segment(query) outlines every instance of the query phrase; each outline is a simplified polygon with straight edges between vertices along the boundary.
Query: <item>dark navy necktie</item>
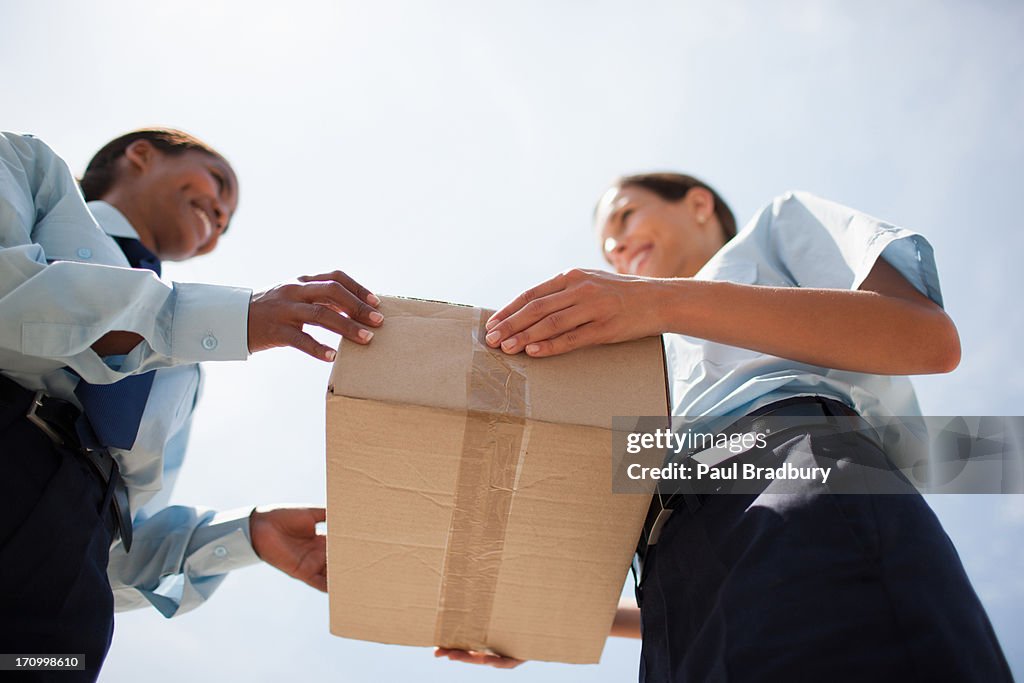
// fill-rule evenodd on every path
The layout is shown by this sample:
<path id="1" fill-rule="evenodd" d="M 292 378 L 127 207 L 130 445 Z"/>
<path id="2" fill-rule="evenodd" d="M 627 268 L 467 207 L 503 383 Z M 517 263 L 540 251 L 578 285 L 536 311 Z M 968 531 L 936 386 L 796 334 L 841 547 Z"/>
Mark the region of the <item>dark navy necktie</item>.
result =
<path id="1" fill-rule="evenodd" d="M 136 439 L 142 416 L 154 378 L 155 370 L 143 374 L 131 376 L 111 384 L 91 384 L 81 380 L 75 390 L 75 394 L 82 406 L 94 434 L 96 445 L 104 447 L 114 447 L 126 450 L 131 449 Z M 114 237 L 133 268 L 143 268 L 152 270 L 159 276 L 161 272 L 160 259 L 136 239 L 120 237 Z M 83 439 L 84 443 L 94 439 Z"/>
<path id="2" fill-rule="evenodd" d="M 161 260 L 138 240 L 133 238 L 121 237 L 114 236 L 114 239 L 118 244 L 133 268 L 140 268 L 152 270 L 159 276 L 161 275 Z"/>

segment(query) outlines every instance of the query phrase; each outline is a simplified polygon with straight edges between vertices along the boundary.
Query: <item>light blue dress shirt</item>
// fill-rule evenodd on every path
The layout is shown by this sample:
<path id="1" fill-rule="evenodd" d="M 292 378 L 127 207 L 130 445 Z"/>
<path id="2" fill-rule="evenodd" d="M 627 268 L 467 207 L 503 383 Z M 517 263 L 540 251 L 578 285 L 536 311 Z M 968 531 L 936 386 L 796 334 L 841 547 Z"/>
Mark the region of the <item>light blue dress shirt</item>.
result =
<path id="1" fill-rule="evenodd" d="M 247 317 L 251 290 L 211 285 L 183 283 L 165 284 L 149 270 L 132 269 L 116 243 L 97 227 L 66 164 L 42 142 L 32 137 L 0 133 L 0 321 L 0 370 L 29 389 L 44 389 L 51 395 L 74 401 L 73 390 L 78 379 L 64 369 L 69 366 L 90 383 L 112 383 L 129 374 L 205 360 L 238 360 L 247 359 Z M 120 367 L 111 367 L 89 347 L 104 334 L 112 329 L 137 333 L 146 340 L 126 355 Z"/>
<path id="2" fill-rule="evenodd" d="M 695 279 L 779 287 L 858 289 L 880 257 L 884 259 L 918 290 L 941 307 L 942 301 L 932 247 L 921 235 L 884 222 L 853 209 L 801 192 L 792 192 L 778 198 L 762 210 L 695 275 Z M 736 418 L 769 403 L 800 395 L 818 395 L 842 401 L 870 419 L 921 415 L 914 391 L 908 377 L 855 373 L 806 364 L 750 350 L 682 335 L 664 335 L 674 416 L 684 417 L 683 428 L 717 431 Z"/>
<path id="3" fill-rule="evenodd" d="M 248 520 L 251 507 L 217 513 L 212 510 L 181 506 L 167 507 L 174 484 L 184 460 L 193 412 L 201 392 L 202 372 L 198 363 L 157 369 L 134 446 L 130 451 L 115 451 L 124 465 L 122 473 L 128 483 L 134 516 L 132 552 L 126 554 L 120 541 L 112 545 L 108 573 L 115 599 L 115 610 L 122 611 L 153 605 L 167 617 L 187 612 L 208 599 L 230 570 L 260 562 L 251 545 Z M 106 235 L 138 239 L 138 235 L 126 218 L 114 207 L 102 201 L 93 201 L 87 205 Z"/>
<path id="4" fill-rule="evenodd" d="M 200 389 L 201 375 L 197 360 L 247 359 L 247 319 L 250 290 L 199 284 L 165 284 L 150 271 L 132 269 L 111 235 L 137 238 L 137 233 L 119 211 L 100 201 L 90 206 L 104 228 L 98 226 L 65 163 L 42 142 L 29 136 L 0 133 L 0 371 L 25 386 L 78 404 L 73 391 L 79 379 L 66 366 L 93 383 L 111 382 L 134 372 L 158 369 L 136 441 L 131 451 L 112 449 L 128 487 L 134 519 L 132 552 L 126 554 L 118 541 L 112 548 L 108 573 L 118 610 L 153 604 L 166 616 L 183 613 L 205 601 L 231 569 L 258 561 L 248 536 L 249 508 L 223 513 L 179 506 L 165 507 L 184 456 L 192 414 Z M 88 347 L 111 329 L 137 332 L 147 340 L 125 356 L 101 358 Z"/>

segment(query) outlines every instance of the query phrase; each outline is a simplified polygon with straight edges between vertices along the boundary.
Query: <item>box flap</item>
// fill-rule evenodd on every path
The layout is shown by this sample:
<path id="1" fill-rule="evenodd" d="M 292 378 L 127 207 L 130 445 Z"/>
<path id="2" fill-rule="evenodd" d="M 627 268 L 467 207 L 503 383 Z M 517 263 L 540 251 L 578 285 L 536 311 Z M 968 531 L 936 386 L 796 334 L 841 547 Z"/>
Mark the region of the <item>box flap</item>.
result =
<path id="1" fill-rule="evenodd" d="M 660 338 L 651 338 L 618 344 L 597 346 L 550 358 L 534 359 L 523 353 L 511 356 L 483 344 L 483 324 L 494 311 L 429 301 L 383 296 L 380 309 L 386 318 L 370 345 L 342 342 L 330 379 L 329 394 L 389 402 L 461 410 L 495 411 L 502 407 L 515 413 L 520 398 L 513 388 L 511 396 L 494 396 L 507 388 L 511 378 L 523 377 L 524 416 L 543 421 L 609 428 L 611 415 L 666 415 L 665 395 L 650 391 L 652 386 L 665 386 L 664 367 L 634 361 L 660 347 Z M 466 371 L 475 365 L 478 370 L 475 377 Z"/>

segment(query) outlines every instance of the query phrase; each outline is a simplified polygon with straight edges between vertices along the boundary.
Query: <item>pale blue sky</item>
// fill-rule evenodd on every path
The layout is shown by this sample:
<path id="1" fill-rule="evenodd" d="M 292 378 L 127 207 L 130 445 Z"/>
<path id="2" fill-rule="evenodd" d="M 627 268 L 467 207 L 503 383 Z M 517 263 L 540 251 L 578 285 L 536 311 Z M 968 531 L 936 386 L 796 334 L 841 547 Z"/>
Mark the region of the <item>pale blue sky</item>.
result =
<path id="1" fill-rule="evenodd" d="M 622 173 L 663 167 L 694 172 L 718 187 L 743 222 L 773 196 L 788 189 L 807 189 L 924 233 L 935 247 L 946 303 L 963 336 L 964 361 L 954 374 L 915 380 L 928 414 L 1024 414 L 1024 366 L 1018 356 L 1024 229 L 1016 207 L 1024 173 L 1024 6 L 1015 2 L 597 2 L 578 0 L 500 2 L 338 2 L 236 3 L 190 0 L 173 3 L 23 1 L 3 3 L 0 72 L 4 85 L 2 129 L 36 132 L 80 171 L 99 145 L 125 130 L 154 123 L 185 128 L 208 140 L 232 160 L 241 178 L 243 199 L 231 232 L 214 255 L 165 269 L 170 279 L 220 282 L 259 288 L 306 273 L 342 267 L 376 291 L 498 307 L 520 290 L 567 267 L 601 265 L 588 222 L 593 203 L 611 178 Z M 120 615 L 103 681 L 162 680 L 395 680 L 629 680 L 636 675 L 638 643 L 612 639 L 599 667 L 530 664 L 506 673 L 433 660 L 430 651 L 342 640 L 327 634 L 327 598 L 265 566 L 240 570 L 198 611 L 167 622 L 154 611 Z M 293 352 L 275 350 L 243 363 L 212 366 L 176 502 L 223 508 L 256 503 L 324 501 L 323 402 L 329 367 Z M 1024 676 L 1024 502 L 1006 497 L 932 498 L 986 605 L 1018 676 Z"/>

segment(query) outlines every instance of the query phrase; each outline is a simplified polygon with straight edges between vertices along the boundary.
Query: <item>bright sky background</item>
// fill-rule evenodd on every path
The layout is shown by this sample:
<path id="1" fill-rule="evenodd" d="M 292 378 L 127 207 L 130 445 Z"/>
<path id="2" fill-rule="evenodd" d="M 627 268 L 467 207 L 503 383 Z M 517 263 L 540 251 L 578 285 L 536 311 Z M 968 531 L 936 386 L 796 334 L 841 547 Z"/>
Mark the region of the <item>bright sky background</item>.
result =
<path id="1" fill-rule="evenodd" d="M 203 137 L 231 159 L 241 177 L 242 201 L 231 231 L 215 254 L 165 269 L 168 278 L 263 288 L 302 274 L 342 268 L 376 291 L 497 307 L 534 283 L 570 266 L 601 266 L 589 221 L 593 204 L 612 177 L 625 172 L 671 168 L 696 173 L 721 190 L 742 223 L 772 197 L 788 189 L 809 190 L 926 234 L 935 247 L 946 303 L 963 336 L 963 363 L 952 375 L 916 379 L 922 407 L 930 415 L 1024 415 L 1024 366 L 1018 358 L 1024 323 L 1015 294 L 1021 290 L 1024 231 L 1017 208 L 1024 174 L 1024 4 L 1009 1 L 603 2 L 585 0 L 310 2 L 14 2 L 1 4 L 0 78 L 4 84 L 1 128 L 36 133 L 80 172 L 98 146 L 128 129 L 157 124 L 183 128 Z M 168 622 L 154 610 L 120 615 L 102 681 L 146 681 L 417 680 L 621 681 L 636 677 L 639 643 L 612 639 L 599 667 L 531 663 L 509 673 L 434 660 L 431 651 L 342 640 L 327 633 L 327 598 L 265 566 L 239 570 L 201 609 Z M 324 501 L 324 396 L 330 367 L 297 353 L 278 349 L 239 363 L 211 366 L 188 460 L 173 500 L 219 508 L 274 502 Z M 1024 503 L 1019 497 L 949 496 L 930 500 L 957 546 L 1019 678 L 1024 675 Z"/>

